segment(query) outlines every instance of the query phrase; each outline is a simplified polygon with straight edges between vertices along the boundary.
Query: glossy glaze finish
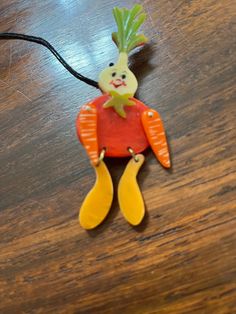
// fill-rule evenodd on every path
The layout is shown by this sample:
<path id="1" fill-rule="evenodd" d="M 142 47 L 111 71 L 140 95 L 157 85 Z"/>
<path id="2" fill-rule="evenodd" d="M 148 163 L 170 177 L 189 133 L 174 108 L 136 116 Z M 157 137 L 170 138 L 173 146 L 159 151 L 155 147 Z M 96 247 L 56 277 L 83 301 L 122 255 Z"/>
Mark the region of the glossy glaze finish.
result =
<path id="1" fill-rule="evenodd" d="M 99 152 L 104 148 L 106 148 L 105 156 L 110 157 L 127 157 L 131 156 L 127 149 L 130 147 L 137 153 L 144 151 L 149 145 L 142 125 L 141 118 L 142 112 L 147 109 L 145 105 L 139 101 L 133 98 L 132 99 L 135 105 L 129 107 L 125 107 L 126 117 L 127 118 L 123 118 L 118 115 L 113 108 L 104 108 L 103 106 L 106 101 L 110 98 L 107 94 L 99 97 L 92 101 L 92 104 L 96 107 L 97 115 L 97 139 L 99 147 Z M 79 114 L 76 124 L 77 132 L 80 138 L 81 129 L 80 124 Z"/>
<path id="2" fill-rule="evenodd" d="M 94 183 L 95 177 L 85 152 L 76 137 L 75 120 L 82 105 L 99 96 L 99 92 L 71 77 L 45 49 L 30 43 L 14 42 L 0 42 L 1 167 L 0 256 L 0 313 L 22 313 L 129 313 L 223 314 L 235 312 L 236 289 L 235 264 L 236 249 L 235 222 L 235 71 L 233 67 L 235 60 L 235 37 L 233 33 L 233 1 L 185 1 L 147 0 L 142 2 L 149 15 L 143 31 L 151 40 L 150 45 L 131 57 L 131 67 L 139 82 L 137 98 L 161 114 L 169 138 L 173 167 L 169 172 L 160 166 L 149 150 L 146 155 L 146 160 L 138 179 L 142 189 L 148 214 L 139 228 L 133 228 L 125 222 L 115 200 L 108 218 L 97 230 L 86 232 L 77 224 L 78 211 L 85 196 Z M 109 36 L 115 27 L 111 11 L 114 5 L 132 5 L 135 1 L 81 0 L 50 0 L 44 1 L 0 0 L 0 31 L 22 32 L 44 37 L 58 49 L 69 63 L 83 74 L 95 79 L 108 64 L 116 61 L 117 51 Z M 128 160 L 106 160 L 116 186 Z"/>

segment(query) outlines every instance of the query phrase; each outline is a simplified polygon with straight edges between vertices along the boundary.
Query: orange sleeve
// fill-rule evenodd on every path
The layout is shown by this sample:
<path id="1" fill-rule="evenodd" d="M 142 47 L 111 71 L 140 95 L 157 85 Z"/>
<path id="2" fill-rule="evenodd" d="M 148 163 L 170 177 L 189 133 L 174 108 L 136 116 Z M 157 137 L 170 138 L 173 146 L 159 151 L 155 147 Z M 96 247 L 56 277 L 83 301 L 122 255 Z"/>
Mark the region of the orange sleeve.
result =
<path id="1" fill-rule="evenodd" d="M 83 106 L 79 114 L 76 122 L 77 130 L 80 140 L 86 151 L 93 165 L 97 165 L 99 156 L 98 148 L 97 127 L 97 112 L 96 107 L 94 104 L 90 103 Z"/>
<path id="2" fill-rule="evenodd" d="M 167 141 L 163 124 L 160 115 L 155 110 L 149 109 L 142 113 L 142 123 L 149 143 L 156 157 L 162 165 L 166 168 L 170 168 L 171 166 L 169 151 Z"/>

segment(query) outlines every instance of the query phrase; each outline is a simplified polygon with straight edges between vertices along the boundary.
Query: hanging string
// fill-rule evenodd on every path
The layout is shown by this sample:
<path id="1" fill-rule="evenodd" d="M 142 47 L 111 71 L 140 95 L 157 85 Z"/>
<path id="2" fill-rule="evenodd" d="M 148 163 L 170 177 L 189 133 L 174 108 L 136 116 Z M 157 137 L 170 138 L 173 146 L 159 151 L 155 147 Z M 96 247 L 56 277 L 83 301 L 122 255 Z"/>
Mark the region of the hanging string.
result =
<path id="1" fill-rule="evenodd" d="M 57 51 L 49 42 L 44 39 L 40 37 L 38 37 L 27 35 L 16 33 L 1 33 L 0 31 L 0 39 L 9 40 L 15 40 L 13 39 L 23 40 L 36 43 L 42 45 L 48 49 L 50 50 L 50 51 L 58 60 L 73 76 L 89 85 L 90 85 L 96 88 L 99 88 L 98 84 L 99 83 L 82 75 L 73 69 L 63 58 Z"/>

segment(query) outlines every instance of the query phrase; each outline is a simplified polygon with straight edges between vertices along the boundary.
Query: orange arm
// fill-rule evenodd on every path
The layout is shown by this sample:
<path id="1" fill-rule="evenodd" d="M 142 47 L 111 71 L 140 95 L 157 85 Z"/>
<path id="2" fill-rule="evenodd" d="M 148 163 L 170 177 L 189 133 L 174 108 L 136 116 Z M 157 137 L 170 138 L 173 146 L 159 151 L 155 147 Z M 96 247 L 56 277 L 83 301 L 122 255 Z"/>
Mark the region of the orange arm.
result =
<path id="1" fill-rule="evenodd" d="M 82 144 L 84 146 L 87 153 L 93 165 L 96 166 L 98 162 L 98 156 L 99 154 L 98 149 L 97 128 L 97 113 L 96 106 L 90 103 L 83 106 L 78 116 L 77 121 L 77 128 L 79 137 Z"/>
<path id="2" fill-rule="evenodd" d="M 149 143 L 156 157 L 162 165 L 163 166 L 169 169 L 171 165 L 170 160 L 169 152 L 166 137 L 164 127 L 159 114 L 154 110 L 150 109 L 148 109 L 142 113 L 142 123 Z"/>

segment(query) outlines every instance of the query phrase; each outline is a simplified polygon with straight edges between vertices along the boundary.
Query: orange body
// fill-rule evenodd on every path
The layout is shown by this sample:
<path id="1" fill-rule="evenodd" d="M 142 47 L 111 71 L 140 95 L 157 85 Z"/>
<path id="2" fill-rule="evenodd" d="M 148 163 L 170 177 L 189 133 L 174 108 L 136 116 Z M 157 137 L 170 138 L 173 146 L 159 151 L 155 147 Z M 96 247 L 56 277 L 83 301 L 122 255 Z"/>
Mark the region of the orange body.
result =
<path id="1" fill-rule="evenodd" d="M 99 151 L 106 147 L 106 156 L 113 157 L 123 157 L 130 156 L 130 154 L 126 148 L 131 147 L 137 153 L 144 151 L 149 145 L 144 129 L 142 125 L 141 116 L 142 114 L 147 108 L 143 103 L 134 98 L 131 98 L 136 102 L 136 106 L 127 107 L 125 108 L 126 112 L 126 117 L 125 119 L 121 117 L 111 108 L 103 108 L 103 104 L 109 99 L 109 95 L 103 95 L 93 100 L 90 104 L 96 106 L 97 112 L 97 135 Z M 81 125 L 81 115 L 84 112 L 80 112 L 77 119 L 77 132 L 80 139 L 82 130 Z M 82 143 L 84 145 L 83 140 Z"/>
<path id="2" fill-rule="evenodd" d="M 135 106 L 125 107 L 126 114 L 126 118 L 122 118 L 115 112 L 113 108 L 103 108 L 103 104 L 109 99 L 110 95 L 102 95 L 91 102 L 83 106 L 77 118 L 76 125 L 78 135 L 81 142 L 84 146 L 94 166 L 97 163 L 99 154 L 103 148 L 106 148 L 106 153 L 104 154 L 108 157 L 125 157 L 130 156 L 128 149 L 130 146 L 136 154 L 144 151 L 149 145 L 160 162 L 164 167 L 169 168 L 170 166 L 170 161 L 167 143 L 164 128 L 159 115 L 157 112 L 151 109 L 135 98 L 130 98 L 135 102 Z"/>

